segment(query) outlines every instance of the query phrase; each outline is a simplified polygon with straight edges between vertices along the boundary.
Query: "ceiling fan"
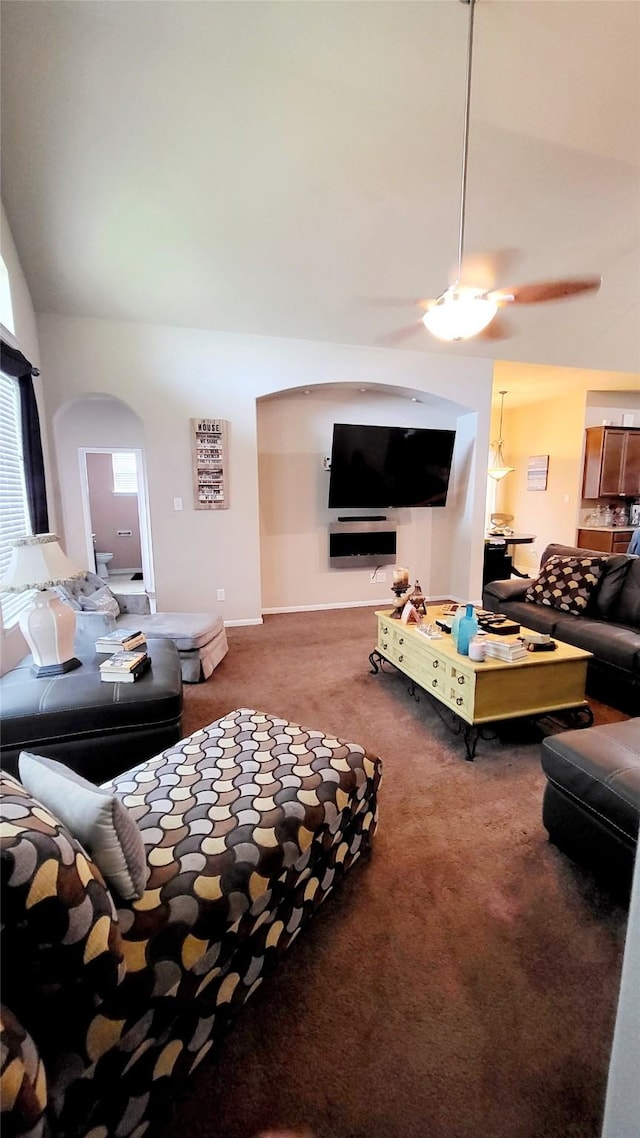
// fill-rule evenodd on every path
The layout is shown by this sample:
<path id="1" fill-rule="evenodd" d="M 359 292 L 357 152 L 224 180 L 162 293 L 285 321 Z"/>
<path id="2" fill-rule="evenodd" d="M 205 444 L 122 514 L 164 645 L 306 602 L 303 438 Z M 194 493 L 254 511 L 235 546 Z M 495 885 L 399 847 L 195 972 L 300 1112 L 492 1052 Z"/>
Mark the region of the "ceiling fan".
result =
<path id="1" fill-rule="evenodd" d="M 534 304 L 565 299 L 587 293 L 597 292 L 601 284 L 601 276 L 559 279 L 499 288 L 487 287 L 486 279 L 481 282 L 486 273 L 464 263 L 464 252 L 468 151 L 473 43 L 475 0 L 460 0 L 469 6 L 466 79 L 457 268 L 455 281 L 436 299 L 422 299 L 410 301 L 425 312 L 420 320 L 385 337 L 388 340 L 399 340 L 419 330 L 421 322 L 437 338 L 450 341 L 465 340 L 481 334 L 486 339 L 503 339 L 509 334 L 506 323 L 498 315 L 500 310 L 511 304 Z M 488 255 L 483 259 L 486 267 L 491 259 Z"/>

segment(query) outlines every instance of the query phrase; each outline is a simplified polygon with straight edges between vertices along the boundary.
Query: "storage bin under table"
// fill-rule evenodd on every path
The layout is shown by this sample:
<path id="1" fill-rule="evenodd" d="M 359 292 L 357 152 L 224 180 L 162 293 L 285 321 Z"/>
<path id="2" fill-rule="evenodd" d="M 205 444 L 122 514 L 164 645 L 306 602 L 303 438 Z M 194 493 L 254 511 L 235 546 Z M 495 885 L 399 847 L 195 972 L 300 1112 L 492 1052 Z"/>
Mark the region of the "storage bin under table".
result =
<path id="1" fill-rule="evenodd" d="M 106 682 L 100 679 L 99 666 L 105 655 L 81 655 L 82 667 L 58 676 L 36 677 L 31 672 L 32 657 L 28 656 L 16 668 L 0 678 L 0 709 L 1 721 L 0 762 L 2 768 L 17 776 L 17 761 L 21 750 L 27 750 L 59 760 L 92 781 L 98 782 L 156 754 L 181 738 L 182 692 L 181 663 L 175 644 L 169 640 L 148 640 L 147 650 L 151 660 L 151 668 L 134 683 Z"/>

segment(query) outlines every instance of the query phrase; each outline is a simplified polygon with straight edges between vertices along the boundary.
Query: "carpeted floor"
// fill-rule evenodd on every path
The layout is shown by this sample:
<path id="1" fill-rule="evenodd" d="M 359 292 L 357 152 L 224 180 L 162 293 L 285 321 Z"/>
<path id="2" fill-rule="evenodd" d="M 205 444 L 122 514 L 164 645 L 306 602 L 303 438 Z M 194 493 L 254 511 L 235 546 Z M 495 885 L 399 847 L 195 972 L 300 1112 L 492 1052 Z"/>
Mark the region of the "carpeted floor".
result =
<path id="1" fill-rule="evenodd" d="M 397 673 L 371 675 L 367 658 L 375 643 L 375 618 L 368 608 L 266 617 L 261 627 L 229 628 L 229 654 L 206 684 L 185 687 L 185 735 L 237 706 L 267 710 L 360 742 L 384 758 L 380 825 L 371 860 L 358 865 L 248 1004 L 217 1057 L 200 1067 L 178 1102 L 166 1132 L 173 1138 L 248 1138 L 276 1126 L 310 1132 L 317 1138 L 593 1138 L 599 1135 L 627 913 L 548 842 L 541 821 L 542 779 L 538 738 L 514 730 L 510 744 L 480 742 L 475 763 L 465 762 L 463 744 L 445 728 L 427 695 L 418 704 L 407 695 L 407 681 Z M 625 717 L 595 704 L 596 722 Z"/>

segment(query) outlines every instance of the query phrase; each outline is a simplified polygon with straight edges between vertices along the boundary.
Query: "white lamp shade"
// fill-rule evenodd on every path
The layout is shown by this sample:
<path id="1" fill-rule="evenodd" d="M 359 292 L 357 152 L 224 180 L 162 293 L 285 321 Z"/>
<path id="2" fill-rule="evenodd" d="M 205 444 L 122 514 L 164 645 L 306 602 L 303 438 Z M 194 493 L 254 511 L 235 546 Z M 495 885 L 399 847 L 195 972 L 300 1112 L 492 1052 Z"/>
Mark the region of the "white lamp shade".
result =
<path id="1" fill-rule="evenodd" d="M 473 289 L 460 289 L 452 286 L 427 310 L 422 318 L 425 327 L 436 337 L 448 341 L 463 340 L 477 335 L 487 327 L 498 311 L 498 305 L 479 290 Z"/>
<path id="2" fill-rule="evenodd" d="M 62 550 L 56 534 L 40 534 L 23 537 L 14 541 L 11 559 L 4 575 L 0 581 L 0 592 L 20 592 L 32 589 L 45 589 L 69 579 L 82 576 L 83 572 L 73 564 Z"/>
<path id="3" fill-rule="evenodd" d="M 502 441 L 500 440 L 494 447 L 490 456 L 488 471 L 489 476 L 497 481 L 500 480 L 515 469 L 507 464 L 502 453 Z"/>

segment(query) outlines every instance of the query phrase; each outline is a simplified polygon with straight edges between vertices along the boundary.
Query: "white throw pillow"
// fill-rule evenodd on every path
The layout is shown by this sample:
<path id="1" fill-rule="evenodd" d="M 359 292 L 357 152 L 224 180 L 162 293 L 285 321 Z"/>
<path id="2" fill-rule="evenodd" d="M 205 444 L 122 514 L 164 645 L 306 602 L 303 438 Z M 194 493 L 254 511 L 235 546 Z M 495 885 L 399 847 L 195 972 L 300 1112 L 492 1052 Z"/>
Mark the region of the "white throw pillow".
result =
<path id="1" fill-rule="evenodd" d="M 116 618 L 120 613 L 120 607 L 116 598 L 107 585 L 89 595 L 79 594 L 78 599 L 82 610 L 87 611 L 96 611 L 106 613 Z"/>
<path id="2" fill-rule="evenodd" d="M 131 813 L 113 793 L 96 786 L 62 764 L 52 759 L 21 751 L 18 762 L 20 779 L 26 789 L 60 820 L 77 840 L 85 847 L 107 881 L 115 887 L 122 898 L 128 900 L 139 899 L 144 891 L 148 874 L 146 858 L 141 834 Z"/>

